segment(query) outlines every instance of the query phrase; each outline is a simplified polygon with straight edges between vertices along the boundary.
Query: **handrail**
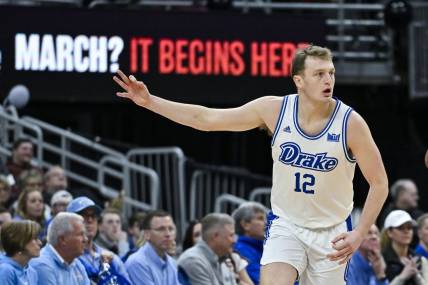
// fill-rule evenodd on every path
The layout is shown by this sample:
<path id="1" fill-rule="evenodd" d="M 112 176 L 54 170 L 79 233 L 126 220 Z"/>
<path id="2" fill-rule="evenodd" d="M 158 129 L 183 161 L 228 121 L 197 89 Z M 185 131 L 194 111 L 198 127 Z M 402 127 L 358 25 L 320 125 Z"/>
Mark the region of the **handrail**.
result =
<path id="1" fill-rule="evenodd" d="M 73 133 L 68 130 L 65 130 L 42 121 L 32 117 L 24 116 L 22 119 L 26 121 L 37 125 L 41 127 L 54 133 L 60 134 L 66 138 L 72 140 L 88 147 L 95 148 L 101 152 L 104 152 L 116 156 L 121 157 L 125 156 L 121 153 L 98 143 Z"/>
<path id="2" fill-rule="evenodd" d="M 352 10 L 364 10 L 379 11 L 383 10 L 384 6 L 383 4 L 347 3 L 340 4 L 338 3 L 331 3 L 313 2 L 309 3 L 291 2 L 280 2 L 260 1 L 236 0 L 231 2 L 234 8 L 245 8 L 268 9 L 290 9 L 313 10 L 325 9 L 326 10 L 335 10 L 339 9 Z M 145 6 L 156 6 L 179 7 L 190 7 L 194 6 L 194 1 L 190 0 L 184 0 L 180 1 L 174 0 L 142 0 L 137 3 L 138 5 Z"/>
<path id="3" fill-rule="evenodd" d="M 36 159 L 39 164 L 43 161 L 43 154 L 41 146 L 43 141 L 43 134 L 41 128 L 32 124 L 28 122 L 23 121 L 19 119 L 16 114 L 16 110 L 11 111 L 14 114 L 8 114 L 8 110 L 2 107 L 0 107 L 0 117 L 2 117 L 8 121 L 12 122 L 15 124 L 14 135 L 14 139 L 16 139 L 20 136 L 22 136 L 22 129 L 18 128 L 19 127 L 23 127 L 28 129 L 34 132 L 36 135 L 34 142 L 37 146 L 36 155 Z M 7 130 L 4 131 L 7 132 Z M 4 134 L 7 135 L 7 133 Z"/>
<path id="4" fill-rule="evenodd" d="M 106 155 L 100 161 L 100 170 L 98 173 L 98 182 L 101 186 L 105 176 L 105 168 L 107 163 L 112 163 L 123 167 L 122 174 L 125 177 L 129 177 L 130 170 L 138 171 L 150 177 L 151 182 L 150 189 L 150 204 L 145 203 L 141 202 L 136 203 L 134 199 L 134 203 L 140 205 L 140 207 L 146 210 L 150 210 L 157 209 L 159 200 L 159 178 L 156 172 L 149 168 L 130 162 L 124 157 L 120 158 Z M 125 190 L 125 200 L 131 201 L 130 196 L 130 191 L 131 185 L 129 185 L 129 180 L 125 178 L 123 187 Z"/>
<path id="5" fill-rule="evenodd" d="M 250 192 L 249 199 L 251 201 L 255 201 L 255 199 L 257 196 L 264 195 L 270 195 L 271 191 L 271 188 L 265 187 L 258 187 L 254 189 Z"/>
<path id="6" fill-rule="evenodd" d="M 229 202 L 233 204 L 240 205 L 243 203 L 248 202 L 248 201 L 244 199 L 231 194 L 222 194 L 217 197 L 215 202 L 214 211 L 215 213 L 221 212 L 221 205 L 224 203 Z"/>
<path id="7" fill-rule="evenodd" d="M 129 161 L 124 154 L 66 130 L 29 116 L 19 118 L 17 112 L 12 108 L 9 114 L 7 109 L 0 106 L 1 132 L 1 138 L 6 143 L 0 145 L 0 154 L 10 155 L 10 151 L 7 149 L 6 142 L 11 142 L 24 135 L 33 141 L 37 146 L 37 159 L 41 167 L 49 167 L 55 164 L 55 160 L 50 159 L 46 160 L 42 158 L 45 151 L 53 154 L 60 159 L 61 164 L 64 168 L 66 175 L 71 179 L 96 190 L 106 197 L 111 198 L 116 197 L 119 193 L 119 189 L 114 189 L 105 183 L 104 177 L 108 175 L 120 181 L 122 188 L 126 194 L 124 198 L 125 203 L 139 209 L 148 210 L 156 208 L 159 198 L 159 179 L 155 171 L 149 168 L 135 164 Z M 130 174 L 131 170 L 149 177 L 151 199 L 149 204 L 144 203 L 130 197 L 129 195 L 131 191 Z M 96 158 L 91 158 L 81 155 L 77 152 L 71 150 L 72 146 L 83 147 L 92 151 Z M 68 162 L 76 163 L 91 170 L 89 174 L 77 172 L 70 168 Z M 55 142 L 45 141 L 44 136 L 45 132 L 55 136 Z M 106 164 L 113 164 L 116 166 L 121 167 L 121 171 L 108 165 Z M 14 130 L 14 136 L 11 138 L 9 134 L 10 129 Z M 96 179 L 92 179 L 90 175 L 97 175 Z M 35 133 L 35 135 L 28 133 L 27 129 Z M 130 211 L 127 207 L 123 210 Z"/>

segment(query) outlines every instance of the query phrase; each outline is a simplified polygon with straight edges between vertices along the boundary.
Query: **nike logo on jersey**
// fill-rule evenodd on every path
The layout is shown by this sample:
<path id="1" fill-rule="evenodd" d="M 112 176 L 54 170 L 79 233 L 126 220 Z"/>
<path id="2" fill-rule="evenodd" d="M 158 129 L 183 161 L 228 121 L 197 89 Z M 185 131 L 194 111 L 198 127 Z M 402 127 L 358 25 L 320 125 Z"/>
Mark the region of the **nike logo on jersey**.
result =
<path id="1" fill-rule="evenodd" d="M 327 153 L 321 153 L 311 154 L 302 152 L 300 146 L 295 143 L 291 142 L 287 142 L 280 145 L 282 150 L 279 159 L 284 164 L 302 168 L 309 169 L 317 171 L 328 172 L 332 170 L 337 166 L 338 162 L 337 158 L 331 157 L 327 157 Z"/>
<path id="2" fill-rule="evenodd" d="M 286 126 L 283 130 L 284 132 L 291 133 L 291 130 L 289 126 Z"/>
<path id="3" fill-rule="evenodd" d="M 335 142 L 339 142 L 340 136 L 340 134 L 328 133 L 327 136 L 327 141 Z"/>

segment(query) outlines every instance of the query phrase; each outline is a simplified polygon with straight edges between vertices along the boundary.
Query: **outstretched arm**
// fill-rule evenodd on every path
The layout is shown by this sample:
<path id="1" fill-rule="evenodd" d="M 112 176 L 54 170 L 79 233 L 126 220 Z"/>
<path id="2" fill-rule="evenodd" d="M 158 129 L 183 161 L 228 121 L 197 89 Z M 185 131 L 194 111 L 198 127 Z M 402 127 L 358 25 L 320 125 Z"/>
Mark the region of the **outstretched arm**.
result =
<path id="1" fill-rule="evenodd" d="M 350 149 L 356 160 L 363 175 L 369 184 L 370 188 L 360 219 L 358 226 L 351 232 L 342 234 L 332 241 L 333 245 L 337 252 L 329 256 L 331 260 L 338 260 L 343 263 L 349 260 L 354 252 L 358 249 L 363 239 L 368 232 L 370 227 L 375 221 L 380 212 L 388 194 L 388 182 L 386 173 L 380 153 L 373 139 L 368 126 L 362 117 L 355 112 L 351 112 L 348 124 L 347 142 Z M 344 241 L 339 244 L 338 241 Z"/>
<path id="2" fill-rule="evenodd" d="M 174 102 L 152 95 L 145 84 L 137 79 L 132 75 L 128 77 L 123 72 L 119 70 L 118 75 L 113 77 L 114 81 L 123 88 L 125 92 L 117 92 L 117 96 L 127 98 L 131 100 L 138 105 L 161 115 L 173 121 L 199 130 L 208 131 L 242 131 L 252 129 L 264 125 L 269 114 L 273 100 L 278 98 L 272 96 L 259 98 L 244 105 L 236 108 L 224 109 L 217 109 L 204 107 L 204 106 Z"/>

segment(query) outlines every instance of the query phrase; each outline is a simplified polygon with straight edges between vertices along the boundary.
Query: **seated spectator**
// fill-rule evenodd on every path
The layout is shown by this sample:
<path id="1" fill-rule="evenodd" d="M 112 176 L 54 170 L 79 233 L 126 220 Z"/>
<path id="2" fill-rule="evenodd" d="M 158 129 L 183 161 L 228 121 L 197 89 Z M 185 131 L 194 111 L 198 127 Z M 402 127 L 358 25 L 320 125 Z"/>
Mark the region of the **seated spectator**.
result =
<path id="1" fill-rule="evenodd" d="M 60 212 L 65 212 L 68 205 L 73 199 L 72 195 L 67 191 L 65 190 L 60 190 L 56 192 L 55 192 L 50 201 L 51 209 L 51 216 L 53 217 L 59 213 Z"/>
<path id="2" fill-rule="evenodd" d="M 132 282 L 135 284 L 166 285 L 174 285 L 179 284 L 178 280 L 176 263 L 173 258 L 168 255 L 167 250 L 175 236 L 176 228 L 172 218 L 169 213 L 162 211 L 153 211 L 148 213 L 143 223 L 144 234 L 146 242 L 139 250 L 128 258 L 125 264 Z"/>
<path id="3" fill-rule="evenodd" d="M 386 276 L 391 284 L 420 285 L 427 284 L 425 280 L 427 280 L 428 276 L 423 276 L 422 273 L 427 265 L 427 262 L 425 258 L 417 257 L 409 246 L 412 240 L 413 234 L 413 227 L 415 222 L 408 213 L 402 210 L 393 210 L 386 218 L 381 240 L 382 250 L 382 254 L 386 263 Z"/>
<path id="4" fill-rule="evenodd" d="M 129 250 L 129 246 L 127 234 L 126 232 L 122 230 L 122 219 L 119 210 L 112 208 L 108 208 L 103 211 L 100 218 L 99 223 L 99 232 L 98 236 L 95 241 L 99 245 L 104 248 L 109 250 L 120 256 L 124 256 Z"/>
<path id="5" fill-rule="evenodd" d="M 2 225 L 4 224 L 12 221 L 12 217 L 11 214 L 8 209 L 4 208 L 5 207 L 0 206 L 0 233 L 1 231 Z M 0 238 L 0 256 L 4 255 L 4 251 Z"/>
<path id="6" fill-rule="evenodd" d="M 189 223 L 189 224 L 185 232 L 183 239 L 182 250 L 183 252 L 187 250 L 189 248 L 194 246 L 201 238 L 201 224 L 198 220 L 194 220 Z"/>
<path id="7" fill-rule="evenodd" d="M 423 256 L 428 259 L 428 213 L 419 217 L 417 221 L 417 232 L 419 239 L 419 243 L 416 248 L 415 251 L 416 254 Z"/>
<path id="8" fill-rule="evenodd" d="M 33 144 L 30 139 L 24 138 L 20 138 L 14 142 L 12 149 L 12 154 L 6 163 L 6 166 L 8 170 L 13 176 L 16 182 L 23 171 L 28 170 L 34 169 L 42 173 L 42 170 L 38 167 L 32 165 L 33 154 L 34 150 Z M 20 189 L 14 187 L 14 191 L 13 196 L 18 198 L 20 191 Z"/>
<path id="9" fill-rule="evenodd" d="M 60 190 L 67 189 L 68 189 L 68 180 L 65 174 L 64 169 L 60 166 L 57 165 L 50 167 L 47 171 L 44 176 L 44 188 L 43 195 L 45 203 L 49 203 L 49 202 L 54 194 L 55 193 Z"/>
<path id="10" fill-rule="evenodd" d="M 42 193 L 38 190 L 24 190 L 20 195 L 17 202 L 17 206 L 16 213 L 14 217 L 15 220 L 28 219 L 37 222 L 41 227 L 39 238 L 44 242 L 46 237 L 46 222 L 44 214 L 44 208 L 45 206 L 43 202 Z"/>
<path id="11" fill-rule="evenodd" d="M 238 235 L 238 239 L 234 247 L 234 249 L 250 263 L 246 269 L 250 277 L 254 284 L 259 284 L 260 278 L 260 262 L 263 251 L 264 232 L 266 223 L 266 212 L 265 208 L 262 204 L 254 202 L 248 202 L 240 205 L 239 209 L 236 209 L 232 215 L 235 221 L 235 228 Z"/>
<path id="12" fill-rule="evenodd" d="M 18 187 L 20 191 L 29 190 L 37 190 L 43 192 L 44 190 L 43 177 L 42 173 L 35 169 L 28 169 L 30 170 L 26 170 L 22 171 L 18 178 L 16 182 L 16 186 Z"/>
<path id="13" fill-rule="evenodd" d="M 52 221 L 48 229 L 47 244 L 42 250 L 40 256 L 31 260 L 30 264 L 37 272 L 39 280 L 39 285 L 89 285 L 90 281 L 87 275 L 84 267 L 77 258 L 83 254 L 84 249 L 87 239 L 85 234 L 85 230 L 82 217 L 76 214 L 61 212 Z"/>
<path id="14" fill-rule="evenodd" d="M 415 183 L 410 179 L 398 179 L 391 187 L 390 192 L 390 196 L 392 200 L 385 209 L 380 216 L 378 220 L 378 225 L 383 226 L 386 217 L 391 211 L 396 210 L 403 210 L 409 213 L 411 217 L 415 220 L 424 213 L 418 207 L 418 199 L 419 201 L 418 189 Z"/>
<path id="15" fill-rule="evenodd" d="M 67 207 L 67 211 L 78 214 L 83 217 L 86 231 L 87 241 L 83 254 L 79 258 L 80 262 L 84 265 L 86 271 L 91 281 L 95 283 L 99 282 L 104 269 L 106 269 L 109 281 L 114 279 L 121 285 L 132 284 L 126 271 L 123 263 L 118 256 L 107 250 L 102 248 L 94 242 L 96 236 L 98 231 L 98 218 L 101 212 L 101 208 L 95 204 L 92 200 L 84 196 L 78 197 L 72 200 Z M 109 265 L 107 269 L 105 265 L 107 263 Z M 103 281 L 108 285 L 107 280 Z"/>
<path id="16" fill-rule="evenodd" d="M 27 284 L 32 285 L 37 285 L 39 281 L 36 271 L 31 267 L 27 266 L 31 259 L 40 255 L 41 241 L 37 238 L 40 227 L 37 223 L 30 221 L 14 221 L 3 224 L 1 231 L 1 238 L 6 254 L 7 255 L 0 259 L 0 284 L 5 285 Z"/>
<path id="17" fill-rule="evenodd" d="M 6 176 L 2 175 L 0 175 L 0 206 L 4 207 L 5 208 L 10 209 L 14 201 L 13 201 L 11 193 L 11 187 L 8 180 Z"/>
<path id="18" fill-rule="evenodd" d="M 361 244 L 359 248 L 350 259 L 347 280 L 347 285 L 387 285 L 388 281 L 385 272 L 386 264 L 380 250 L 380 234 L 376 225 L 372 225 L 367 235 Z"/>
<path id="19" fill-rule="evenodd" d="M 128 241 L 130 249 L 131 252 L 137 250 L 137 241 L 139 240 L 141 233 L 142 223 L 145 217 L 146 217 L 146 213 L 142 212 L 137 212 L 132 215 L 131 216 L 128 221 Z"/>
<path id="20" fill-rule="evenodd" d="M 243 266 L 239 263 L 243 260 L 239 258 L 232 257 L 233 263 L 231 268 L 230 262 L 224 262 L 230 259 L 233 249 L 233 245 L 235 241 L 235 224 L 233 218 L 226 214 L 214 213 L 206 215 L 201 221 L 202 227 L 202 239 L 194 246 L 182 253 L 178 260 L 178 264 L 180 273 L 180 281 L 184 283 L 189 283 L 193 285 L 202 285 L 208 284 L 217 285 L 221 284 L 225 285 L 232 284 L 253 284 L 247 276 L 247 280 L 236 281 L 237 273 L 243 270 Z"/>
<path id="21" fill-rule="evenodd" d="M 425 165 L 428 169 L 428 149 L 425 154 L 425 160 L 424 158 L 425 162 Z"/>

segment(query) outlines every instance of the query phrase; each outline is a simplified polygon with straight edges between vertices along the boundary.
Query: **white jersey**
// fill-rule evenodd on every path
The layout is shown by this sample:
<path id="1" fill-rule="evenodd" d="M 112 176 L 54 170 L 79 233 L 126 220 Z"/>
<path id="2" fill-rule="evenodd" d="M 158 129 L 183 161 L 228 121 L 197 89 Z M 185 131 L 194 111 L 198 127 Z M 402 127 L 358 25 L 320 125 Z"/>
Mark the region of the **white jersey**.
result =
<path id="1" fill-rule="evenodd" d="M 328 122 L 322 131 L 317 135 L 312 136 L 305 134 L 298 124 L 298 95 L 289 95 L 284 97 L 279 117 L 272 140 L 273 176 L 273 182 L 271 198 L 272 210 L 274 214 L 302 227 L 314 229 L 330 227 L 344 222 L 351 212 L 353 207 L 353 180 L 355 168 L 355 160 L 349 155 L 346 140 L 346 132 L 348 119 L 352 109 L 337 99 L 335 108 Z"/>

